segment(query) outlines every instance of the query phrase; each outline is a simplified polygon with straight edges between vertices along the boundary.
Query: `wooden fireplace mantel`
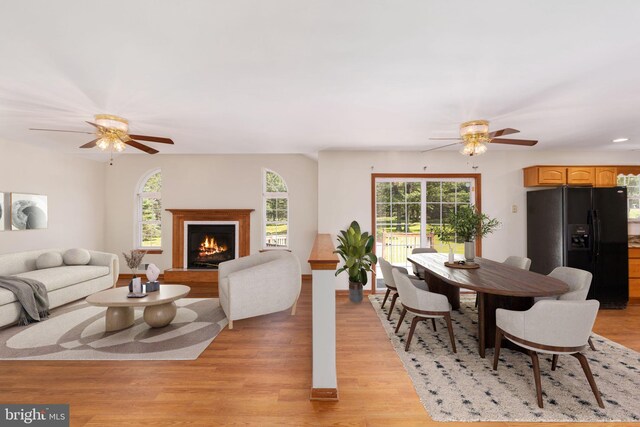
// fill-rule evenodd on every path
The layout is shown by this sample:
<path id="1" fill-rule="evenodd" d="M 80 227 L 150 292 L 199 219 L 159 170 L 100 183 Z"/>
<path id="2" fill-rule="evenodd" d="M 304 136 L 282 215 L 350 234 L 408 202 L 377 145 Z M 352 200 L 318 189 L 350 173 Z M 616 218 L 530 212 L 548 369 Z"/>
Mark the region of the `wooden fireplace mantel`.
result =
<path id="1" fill-rule="evenodd" d="M 165 209 L 173 215 L 172 238 L 172 268 L 165 271 L 165 281 L 177 281 L 185 283 L 212 283 L 217 284 L 217 270 L 194 270 L 186 269 L 184 265 L 184 221 L 238 221 L 238 255 L 241 257 L 250 255 L 250 215 L 255 209 Z M 214 290 L 217 294 L 217 285 Z"/>

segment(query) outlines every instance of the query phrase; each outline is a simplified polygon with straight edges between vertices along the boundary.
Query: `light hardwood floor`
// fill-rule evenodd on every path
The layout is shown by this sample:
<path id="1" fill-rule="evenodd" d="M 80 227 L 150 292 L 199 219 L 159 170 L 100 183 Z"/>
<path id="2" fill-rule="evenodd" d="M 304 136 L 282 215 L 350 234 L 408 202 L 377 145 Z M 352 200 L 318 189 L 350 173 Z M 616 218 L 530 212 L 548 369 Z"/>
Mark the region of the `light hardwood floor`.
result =
<path id="1" fill-rule="evenodd" d="M 292 317 L 286 312 L 235 322 L 233 331 L 225 329 L 196 361 L 138 362 L 74 362 L 0 361 L 0 403 L 71 403 L 72 426 L 143 426 L 176 425 L 207 426 L 223 424 L 260 425 L 339 425 L 343 426 L 388 425 L 412 426 L 440 424 L 431 421 L 423 408 L 403 367 L 390 344 L 373 309 L 367 300 L 358 305 L 351 304 L 346 296 L 337 296 L 337 318 L 339 402 L 312 402 L 308 401 L 311 378 L 311 318 L 310 283 L 305 280 L 296 316 Z M 601 311 L 595 329 L 598 333 L 640 351 L 640 305 L 621 311 Z M 526 423 L 483 423 L 473 425 L 531 426 Z"/>

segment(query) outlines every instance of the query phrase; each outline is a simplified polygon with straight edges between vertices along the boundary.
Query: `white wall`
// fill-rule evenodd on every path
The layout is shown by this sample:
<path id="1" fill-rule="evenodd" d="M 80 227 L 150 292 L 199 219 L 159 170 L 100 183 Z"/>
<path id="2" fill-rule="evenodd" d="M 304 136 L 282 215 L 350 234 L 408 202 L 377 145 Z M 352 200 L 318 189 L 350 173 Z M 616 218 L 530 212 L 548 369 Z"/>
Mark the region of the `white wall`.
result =
<path id="1" fill-rule="evenodd" d="M 481 173 L 482 211 L 490 216 L 498 218 L 502 223 L 502 228 L 483 240 L 483 257 L 501 260 L 510 255 L 526 256 L 526 190 L 523 186 L 522 167 L 540 164 L 596 164 L 601 165 L 614 164 L 639 165 L 640 157 L 634 152 L 581 152 L 537 151 L 524 149 L 516 151 L 491 151 L 472 160 L 456 152 L 433 152 L 429 153 L 403 152 L 372 152 L 332 151 L 320 152 L 318 162 L 318 229 L 320 233 L 330 233 L 335 236 L 338 231 L 347 227 L 352 220 L 356 219 L 365 230 L 371 230 L 371 173 Z M 347 289 L 347 277 L 343 275 L 335 281 L 337 289 Z M 518 208 L 518 213 L 512 213 L 511 208 L 515 204 Z M 478 166 L 477 171 L 472 168 L 473 164 Z"/>
<path id="2" fill-rule="evenodd" d="M 317 230 L 317 162 L 302 155 L 165 155 L 161 156 L 139 155 L 123 155 L 114 160 L 114 166 L 107 166 L 106 187 L 106 227 L 107 231 L 106 244 L 108 251 L 119 254 L 134 247 L 134 213 L 136 185 L 143 175 L 154 168 L 161 167 L 163 179 L 162 198 L 163 208 L 185 209 L 189 208 L 200 209 L 246 208 L 256 210 L 251 215 L 251 253 L 261 250 L 262 210 L 262 169 L 267 168 L 280 174 L 288 184 L 290 209 L 290 248 L 299 258 L 304 273 L 310 272 L 307 261 Z M 171 232 L 172 219 L 170 212 L 163 212 L 163 255 L 146 255 L 144 262 L 153 262 L 162 270 L 172 267 L 171 258 L 172 239 Z M 126 266 L 122 273 L 128 273 Z"/>
<path id="3" fill-rule="evenodd" d="M 40 194 L 48 196 L 48 228 L 42 230 L 0 231 L 0 253 L 5 253 L 47 248 L 83 247 L 98 250 L 104 250 L 104 193 L 105 165 L 96 161 L 84 159 L 50 150 L 0 140 L 0 191 L 5 193 L 16 192 Z M 10 201 L 6 197 L 5 211 L 7 215 Z"/>

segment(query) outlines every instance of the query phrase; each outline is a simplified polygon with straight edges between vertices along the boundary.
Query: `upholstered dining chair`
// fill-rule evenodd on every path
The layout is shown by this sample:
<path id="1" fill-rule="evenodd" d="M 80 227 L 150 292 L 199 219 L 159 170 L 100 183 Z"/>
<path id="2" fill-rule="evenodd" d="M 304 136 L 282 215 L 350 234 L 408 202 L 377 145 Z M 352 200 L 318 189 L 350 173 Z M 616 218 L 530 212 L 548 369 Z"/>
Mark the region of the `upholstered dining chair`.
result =
<path id="1" fill-rule="evenodd" d="M 503 263 L 503 264 L 522 269 L 527 270 L 529 270 L 531 265 L 532 260 L 526 257 L 512 256 L 510 256 L 506 258 L 506 259 Z"/>
<path id="2" fill-rule="evenodd" d="M 384 282 L 387 289 L 381 307 L 383 308 L 390 294 L 393 293 L 391 300 L 391 304 L 387 318 L 389 320 L 390 320 L 398 295 L 397 289 L 392 271 L 396 269 L 405 275 L 407 275 L 413 285 L 424 290 L 429 290 L 426 282 L 414 276 L 409 276 L 406 268 L 391 265 L 388 261 L 381 257 L 378 258 L 381 269 Z"/>
<path id="3" fill-rule="evenodd" d="M 543 300 L 536 303 L 528 311 L 514 311 L 502 309 L 496 309 L 496 331 L 493 369 L 497 370 L 501 346 L 501 342 L 503 337 L 525 349 L 531 357 L 533 367 L 538 407 L 543 408 L 539 360 L 537 353 L 544 353 L 553 355 L 551 369 L 555 371 L 559 355 L 571 355 L 579 361 L 599 406 L 604 409 L 603 402 L 586 358 L 581 352 L 587 346 L 587 342 L 597 315 L 599 304 L 598 300 L 579 301 Z"/>
<path id="4" fill-rule="evenodd" d="M 421 247 L 417 248 L 413 248 L 412 253 L 412 254 L 429 253 L 437 253 L 436 249 L 431 247 L 429 248 L 424 248 Z M 425 279 L 424 272 L 424 268 L 419 267 L 414 264 L 413 265 L 413 272 L 415 276 L 421 279 Z"/>
<path id="5" fill-rule="evenodd" d="M 394 332 L 398 332 L 406 314 L 410 312 L 414 315 L 406 342 L 405 351 L 409 350 L 410 344 L 418 322 L 424 320 L 431 318 L 433 327 L 435 333 L 435 318 L 444 318 L 446 322 L 453 352 L 457 353 L 451 319 L 451 307 L 446 296 L 421 289 L 413 285 L 408 276 L 395 268 L 392 273 L 394 278 L 403 308 L 401 315 Z"/>
<path id="6" fill-rule="evenodd" d="M 574 301 L 585 301 L 589 291 L 592 280 L 592 273 L 587 271 L 570 267 L 556 267 L 548 276 L 555 278 L 564 282 L 569 286 L 570 290 L 566 293 L 559 296 L 551 297 L 545 297 L 535 298 L 536 302 L 544 299 Z M 593 351 L 597 351 L 590 336 L 587 342 Z"/>

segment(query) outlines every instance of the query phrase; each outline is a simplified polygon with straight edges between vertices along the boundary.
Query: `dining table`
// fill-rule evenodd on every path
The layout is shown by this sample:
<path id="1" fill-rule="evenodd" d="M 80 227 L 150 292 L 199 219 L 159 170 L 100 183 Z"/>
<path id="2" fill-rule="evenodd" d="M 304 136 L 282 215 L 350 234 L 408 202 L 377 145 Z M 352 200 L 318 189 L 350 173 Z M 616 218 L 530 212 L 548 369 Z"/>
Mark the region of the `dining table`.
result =
<path id="1" fill-rule="evenodd" d="M 427 283 L 429 291 L 445 295 L 449 300 L 453 310 L 460 309 L 460 288 L 476 291 L 478 298 L 478 350 L 481 357 L 485 358 L 485 349 L 495 347 L 496 309 L 501 308 L 521 311 L 529 309 L 533 305 L 535 297 L 551 297 L 560 295 L 569 291 L 568 284 L 555 278 L 476 256 L 474 261 L 479 268 L 455 268 L 444 265 L 448 258 L 448 254 L 438 253 L 422 253 L 409 255 L 408 260 L 424 273 L 424 279 Z M 467 265 L 458 265 L 458 267 L 470 267 Z"/>

